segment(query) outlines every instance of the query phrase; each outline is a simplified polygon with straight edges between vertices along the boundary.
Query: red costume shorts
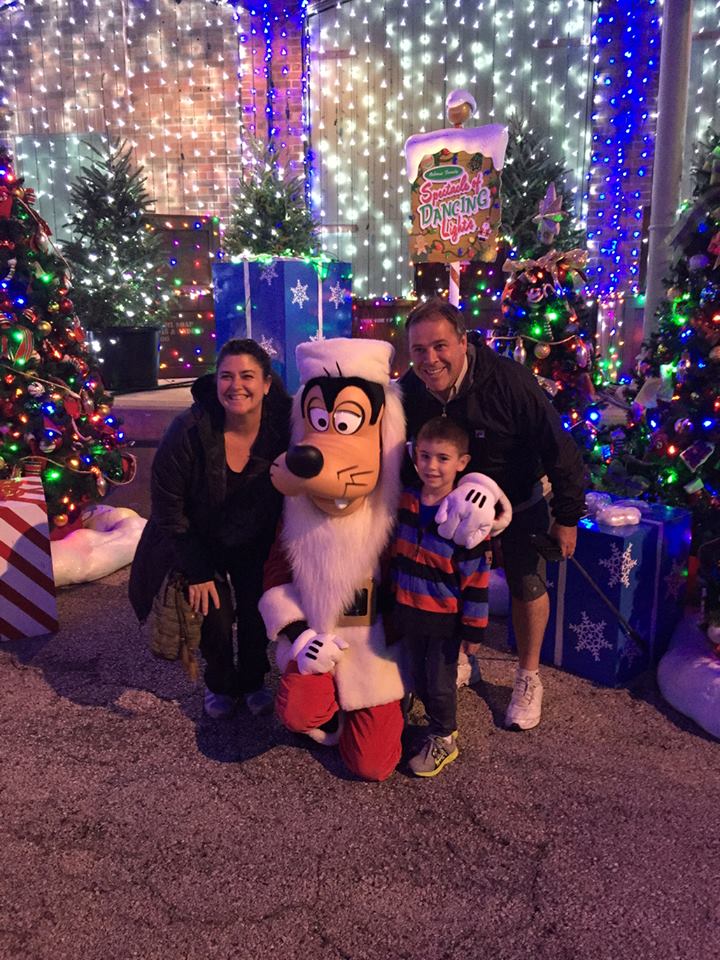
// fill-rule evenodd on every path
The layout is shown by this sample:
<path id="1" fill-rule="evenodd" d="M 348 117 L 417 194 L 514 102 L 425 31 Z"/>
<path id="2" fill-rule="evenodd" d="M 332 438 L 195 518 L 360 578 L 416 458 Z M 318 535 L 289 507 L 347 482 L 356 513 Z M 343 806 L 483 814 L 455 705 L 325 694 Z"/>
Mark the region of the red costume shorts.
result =
<path id="1" fill-rule="evenodd" d="M 348 770 L 362 779 L 373 781 L 383 781 L 391 775 L 400 760 L 403 718 L 400 700 L 385 704 L 346 712 L 338 744 L 340 754 Z M 276 713 L 283 724 L 291 731 L 305 733 L 328 722 L 339 709 L 333 677 L 329 674 L 302 675 L 298 671 L 297 664 L 294 660 L 289 663 L 280 681 L 276 701 Z"/>

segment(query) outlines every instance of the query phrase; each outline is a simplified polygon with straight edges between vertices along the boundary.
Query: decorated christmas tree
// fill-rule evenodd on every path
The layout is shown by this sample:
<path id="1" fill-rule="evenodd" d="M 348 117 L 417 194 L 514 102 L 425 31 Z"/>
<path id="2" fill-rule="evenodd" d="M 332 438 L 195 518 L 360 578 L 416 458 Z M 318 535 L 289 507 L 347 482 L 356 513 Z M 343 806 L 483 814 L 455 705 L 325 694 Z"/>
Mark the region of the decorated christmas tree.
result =
<path id="1" fill-rule="evenodd" d="M 92 331 L 121 326 L 160 326 L 167 315 L 171 293 L 169 274 L 160 239 L 147 219 L 154 202 L 146 190 L 142 167 L 133 165 L 131 147 L 123 141 L 100 150 L 92 146 L 93 160 L 81 168 L 81 172 L 71 189 L 72 210 L 68 223 L 73 239 L 64 245 L 64 252 L 73 269 L 75 304 L 85 326 Z"/>
<path id="2" fill-rule="evenodd" d="M 547 138 L 540 137 L 530 126 L 527 120 L 514 116 L 508 120 L 509 139 L 502 177 L 502 216 L 504 237 L 518 259 L 536 258 L 545 253 L 550 242 L 556 250 L 567 250 L 585 246 L 585 235 L 572 214 L 573 204 L 572 194 L 564 183 L 569 172 L 562 157 L 558 158 L 553 153 Z M 551 238 L 542 230 L 553 222 L 561 228 L 551 231 Z M 546 222 L 538 230 L 540 216 Z"/>
<path id="3" fill-rule="evenodd" d="M 587 310 L 584 298 L 579 288 L 584 282 L 585 251 L 576 250 L 565 252 L 552 250 L 535 260 L 507 260 L 504 268 L 510 275 L 502 295 L 501 305 L 503 325 L 493 339 L 496 349 L 512 353 L 514 360 L 529 366 L 551 397 L 554 405 L 563 416 L 567 428 L 576 431 L 576 438 L 584 445 L 588 440 L 588 432 L 593 430 L 593 415 L 586 410 L 596 400 L 592 377 L 592 348 L 587 329 Z"/>
<path id="4" fill-rule="evenodd" d="M 52 243 L 50 228 L 32 207 L 36 196 L 15 173 L 8 149 L 0 147 L 0 444 L 0 478 L 26 474 L 42 476 L 51 524 L 55 529 L 67 527 L 79 519 L 83 506 L 104 496 L 109 484 L 132 480 L 135 459 L 122 450 L 123 435 L 111 412 L 111 401 L 95 371 L 76 310 L 68 263 Z"/>
<path id="5" fill-rule="evenodd" d="M 257 140 L 246 138 L 243 144 L 247 165 L 234 200 L 230 222 L 224 234 L 223 247 L 229 255 L 280 256 L 300 257 L 317 254 L 319 246 L 316 223 L 306 202 L 304 177 L 299 175 L 288 177 L 284 173 L 271 146 L 266 147 Z"/>
<path id="6" fill-rule="evenodd" d="M 695 172 L 694 200 L 682 214 L 670 238 L 673 253 L 667 293 L 658 311 L 657 329 L 644 345 L 638 361 L 635 386 L 637 394 L 627 423 L 611 431 L 603 440 L 592 472 L 596 485 L 627 496 L 639 496 L 673 505 L 687 506 L 693 510 L 696 544 L 720 536 L 720 133 L 710 130 L 705 142 L 700 144 L 701 158 Z"/>

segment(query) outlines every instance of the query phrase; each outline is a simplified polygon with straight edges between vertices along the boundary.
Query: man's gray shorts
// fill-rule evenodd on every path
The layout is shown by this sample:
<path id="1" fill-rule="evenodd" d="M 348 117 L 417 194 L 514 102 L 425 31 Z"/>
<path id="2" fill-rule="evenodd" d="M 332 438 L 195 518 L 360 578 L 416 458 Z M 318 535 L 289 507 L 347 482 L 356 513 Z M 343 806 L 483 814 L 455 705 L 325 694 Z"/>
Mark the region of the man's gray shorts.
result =
<path id="1" fill-rule="evenodd" d="M 517 599 L 527 601 L 535 600 L 547 593 L 546 578 L 546 563 L 530 542 L 530 535 L 536 533 L 547 533 L 550 526 L 550 513 L 547 501 L 543 499 L 519 512 L 514 512 L 512 521 L 500 537 L 505 574 L 511 596 Z"/>

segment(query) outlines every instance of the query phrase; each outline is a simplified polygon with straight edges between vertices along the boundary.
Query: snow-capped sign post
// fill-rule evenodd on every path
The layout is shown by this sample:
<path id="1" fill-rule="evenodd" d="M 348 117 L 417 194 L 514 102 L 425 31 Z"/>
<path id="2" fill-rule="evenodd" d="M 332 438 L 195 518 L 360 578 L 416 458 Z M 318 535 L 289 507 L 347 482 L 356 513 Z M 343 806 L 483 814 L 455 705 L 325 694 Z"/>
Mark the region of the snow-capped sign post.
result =
<path id="1" fill-rule="evenodd" d="M 497 233 L 501 216 L 500 177 L 508 140 L 507 127 L 497 124 L 465 129 L 462 124 L 475 114 L 476 104 L 471 94 L 464 90 L 456 90 L 449 95 L 446 102 L 447 115 L 452 127 L 412 136 L 405 143 L 407 176 L 411 182 L 412 220 L 410 255 L 415 262 L 438 262 L 448 264 L 450 269 L 449 300 L 456 306 L 459 302 L 460 265 L 464 262 L 476 260 L 491 261 L 497 256 Z"/>

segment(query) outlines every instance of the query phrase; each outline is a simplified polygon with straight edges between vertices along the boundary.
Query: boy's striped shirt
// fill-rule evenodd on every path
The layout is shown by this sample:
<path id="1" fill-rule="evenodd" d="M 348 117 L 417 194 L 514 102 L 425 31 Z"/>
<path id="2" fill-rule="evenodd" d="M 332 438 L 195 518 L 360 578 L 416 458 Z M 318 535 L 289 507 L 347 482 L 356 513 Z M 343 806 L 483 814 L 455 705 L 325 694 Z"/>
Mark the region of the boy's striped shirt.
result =
<path id="1" fill-rule="evenodd" d="M 489 563 L 487 557 L 487 541 L 469 551 L 440 536 L 435 521 L 423 528 L 420 517 L 420 497 L 418 489 L 406 488 L 402 494 L 393 551 L 393 579 L 399 624 L 405 630 L 413 629 L 431 633 L 443 633 L 459 627 L 462 640 L 474 643 L 482 641 L 488 620 L 488 603 Z"/>

